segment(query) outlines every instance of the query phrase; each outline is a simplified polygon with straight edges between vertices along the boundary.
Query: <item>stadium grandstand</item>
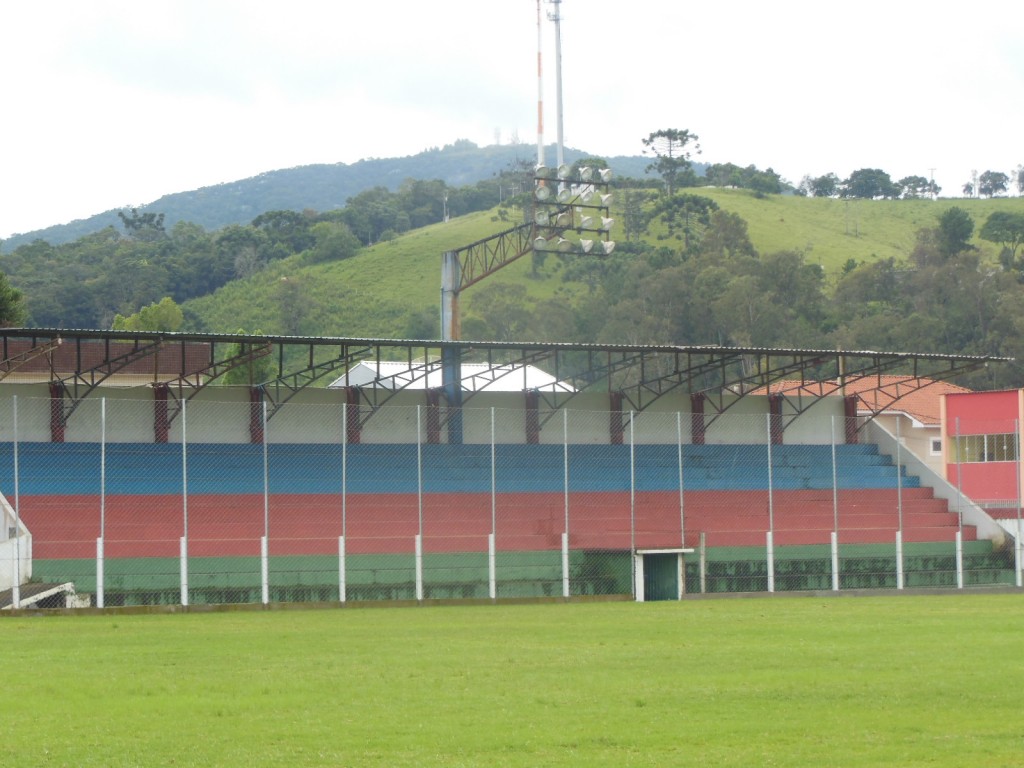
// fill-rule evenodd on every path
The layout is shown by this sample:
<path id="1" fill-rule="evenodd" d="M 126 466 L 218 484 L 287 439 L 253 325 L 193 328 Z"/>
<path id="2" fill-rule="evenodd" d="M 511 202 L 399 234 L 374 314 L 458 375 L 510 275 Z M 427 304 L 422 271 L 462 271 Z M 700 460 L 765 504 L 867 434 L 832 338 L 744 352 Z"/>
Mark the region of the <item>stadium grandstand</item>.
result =
<path id="1" fill-rule="evenodd" d="M 366 339 L 0 328 L 0 489 L 5 522 L 0 540 L 0 599 L 6 608 L 33 605 L 180 605 L 301 601 L 567 599 L 677 599 L 692 594 L 1020 584 L 1019 549 L 1003 528 L 912 453 L 882 419 L 901 399 L 1001 359 L 897 352 Z"/>

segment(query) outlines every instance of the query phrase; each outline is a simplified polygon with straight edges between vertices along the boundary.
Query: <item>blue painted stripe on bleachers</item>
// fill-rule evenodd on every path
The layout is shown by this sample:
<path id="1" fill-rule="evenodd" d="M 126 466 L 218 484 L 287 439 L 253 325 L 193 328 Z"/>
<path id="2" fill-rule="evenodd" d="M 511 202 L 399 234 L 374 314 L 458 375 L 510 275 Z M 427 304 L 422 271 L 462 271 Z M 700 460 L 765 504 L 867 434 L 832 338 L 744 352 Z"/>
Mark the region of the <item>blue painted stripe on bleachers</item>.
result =
<path id="1" fill-rule="evenodd" d="M 569 491 L 628 491 L 632 474 L 638 490 L 671 490 L 679 487 L 679 454 L 675 445 L 636 445 L 632 471 L 629 445 L 573 445 L 568 446 Z M 19 492 L 29 495 L 99 494 L 100 488 L 101 446 L 94 443 L 24 443 L 19 445 Z M 107 494 L 175 494 L 183 489 L 182 450 L 179 444 L 111 443 L 105 448 Z M 683 485 L 688 490 L 766 490 L 769 480 L 765 445 L 688 445 L 683 448 Z M 263 445 L 243 444 L 191 444 L 186 452 L 189 493 L 201 494 L 262 493 L 264 471 Z M 342 489 L 342 445 L 271 444 L 267 452 L 267 476 L 272 493 L 340 493 Z M 416 493 L 418 484 L 416 444 L 356 444 L 347 447 L 347 489 L 349 493 Z M 498 492 L 562 492 L 565 478 L 565 449 L 560 445 L 500 445 L 495 447 L 495 484 Z M 491 488 L 491 448 L 487 445 L 425 445 L 420 448 L 424 492 L 489 492 Z M 832 488 L 831 446 L 773 446 L 771 484 L 779 490 Z M 896 488 L 897 468 L 873 446 L 837 445 L 839 488 Z M 0 489 L 13 489 L 13 450 L 10 443 L 0 443 Z M 918 478 L 901 475 L 903 487 L 918 487 Z"/>

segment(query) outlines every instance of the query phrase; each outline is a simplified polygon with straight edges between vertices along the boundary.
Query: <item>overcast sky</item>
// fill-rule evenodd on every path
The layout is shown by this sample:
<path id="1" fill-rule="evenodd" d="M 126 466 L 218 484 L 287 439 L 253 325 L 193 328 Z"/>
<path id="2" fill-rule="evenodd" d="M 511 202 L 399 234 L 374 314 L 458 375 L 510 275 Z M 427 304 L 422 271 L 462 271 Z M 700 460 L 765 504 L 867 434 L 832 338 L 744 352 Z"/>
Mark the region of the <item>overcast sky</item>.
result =
<path id="1" fill-rule="evenodd" d="M 291 0 L 287 3 L 258 0 L 35 0 L 0 4 L 0 237 L 81 218 L 115 207 L 152 202 L 161 195 L 239 179 L 284 167 L 413 154 L 463 138 L 484 145 L 514 140 L 537 144 L 537 0 Z M 641 154 L 643 137 L 661 128 L 686 128 L 700 136 L 703 161 L 772 167 L 788 180 L 877 166 L 893 177 L 933 174 L 944 194 L 957 195 L 973 170 L 1012 172 L 1024 157 L 1024 3 L 1006 1 L 864 0 L 854 3 L 746 0 L 700 3 L 672 0 L 565 0 L 561 4 L 565 144 L 598 155 Z M 556 139 L 554 25 L 542 24 L 546 142 Z"/>

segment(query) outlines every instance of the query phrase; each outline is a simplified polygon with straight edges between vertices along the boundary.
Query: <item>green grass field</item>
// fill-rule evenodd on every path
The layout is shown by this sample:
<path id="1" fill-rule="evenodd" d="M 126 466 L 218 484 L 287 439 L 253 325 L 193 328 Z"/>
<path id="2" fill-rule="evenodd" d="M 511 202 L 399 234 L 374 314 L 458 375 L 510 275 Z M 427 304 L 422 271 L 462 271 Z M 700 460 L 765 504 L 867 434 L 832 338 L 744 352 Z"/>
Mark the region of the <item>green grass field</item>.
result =
<path id="1" fill-rule="evenodd" d="M 4 663 L 1 763 L 22 768 L 33 766 L 858 766 L 1020 765 L 1024 742 L 1020 718 L 1024 595 L 1011 594 L 702 600 L 677 603 L 560 604 L 82 616 L 0 618 Z"/>

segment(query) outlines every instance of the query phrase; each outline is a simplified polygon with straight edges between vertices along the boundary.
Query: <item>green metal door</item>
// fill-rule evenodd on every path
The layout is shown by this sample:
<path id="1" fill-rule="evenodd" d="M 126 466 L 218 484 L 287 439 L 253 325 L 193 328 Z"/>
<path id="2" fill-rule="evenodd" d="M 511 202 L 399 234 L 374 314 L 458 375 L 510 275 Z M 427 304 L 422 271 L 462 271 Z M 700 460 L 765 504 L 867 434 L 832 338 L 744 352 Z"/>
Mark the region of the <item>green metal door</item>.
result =
<path id="1" fill-rule="evenodd" d="M 679 595 L 678 574 L 678 555 L 673 553 L 644 554 L 644 601 L 671 600 L 677 600 Z"/>

